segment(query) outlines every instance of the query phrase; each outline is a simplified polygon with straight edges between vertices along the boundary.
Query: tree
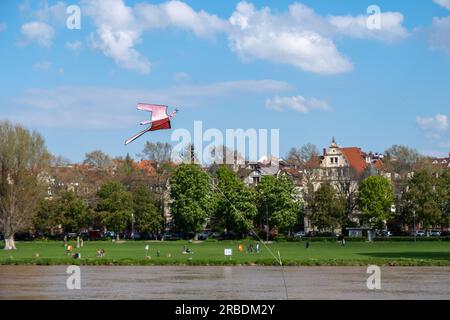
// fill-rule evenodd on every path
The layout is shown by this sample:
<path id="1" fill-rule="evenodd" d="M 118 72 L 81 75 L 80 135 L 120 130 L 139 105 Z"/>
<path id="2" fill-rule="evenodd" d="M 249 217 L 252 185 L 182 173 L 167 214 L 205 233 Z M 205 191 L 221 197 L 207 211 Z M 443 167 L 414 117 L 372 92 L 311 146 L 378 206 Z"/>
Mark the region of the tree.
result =
<path id="1" fill-rule="evenodd" d="M 318 180 L 318 169 L 320 166 L 319 156 L 319 152 L 317 148 L 314 144 L 308 143 L 299 148 L 291 148 L 287 156 L 287 162 L 294 165 L 301 173 L 304 186 L 305 186 L 302 191 L 303 195 L 308 211 L 309 209 L 309 203 L 312 203 L 312 198 L 314 194 L 314 182 Z"/>
<path id="2" fill-rule="evenodd" d="M 224 145 L 220 145 L 216 146 L 212 146 L 208 149 L 209 153 L 210 159 L 202 159 L 205 160 L 210 160 L 211 166 L 215 164 L 217 165 L 222 164 L 229 166 L 229 167 L 245 163 L 244 157 L 236 150 L 234 150 Z"/>
<path id="3" fill-rule="evenodd" d="M 312 225 L 316 227 L 320 230 L 325 230 L 334 229 L 339 226 L 346 220 L 345 207 L 345 199 L 339 196 L 333 187 L 328 183 L 324 183 L 314 192 L 310 206 L 311 210 L 310 220 Z"/>
<path id="4" fill-rule="evenodd" d="M 41 135 L 36 132 L 31 132 L 19 125 L 14 125 L 9 122 L 0 122 L 0 227 L 5 239 L 5 250 L 17 249 L 14 242 L 14 234 L 19 231 L 28 229 L 32 224 L 36 209 L 42 196 L 44 189 L 44 181 L 40 177 L 49 164 L 50 156 L 45 146 L 44 140 Z"/>
<path id="5" fill-rule="evenodd" d="M 90 165 L 98 169 L 104 169 L 110 166 L 111 164 L 111 158 L 106 154 L 100 150 L 95 150 L 85 154 L 85 159 L 83 163 L 89 165 Z"/>
<path id="6" fill-rule="evenodd" d="M 155 200 L 153 195 L 145 185 L 139 185 L 132 190 L 133 203 L 133 207 L 135 223 L 137 229 L 144 232 L 152 232 L 159 233 L 162 229 L 164 220 L 162 216 L 158 211 L 155 205 Z"/>
<path id="7" fill-rule="evenodd" d="M 304 165 L 308 162 L 313 158 L 318 156 L 319 152 L 316 146 L 316 145 L 309 143 L 303 145 L 300 149 L 298 149 L 294 147 L 289 150 L 287 157 L 288 161 L 289 161 L 296 165 L 300 166 Z"/>
<path id="8" fill-rule="evenodd" d="M 171 206 L 171 210 L 176 227 L 185 232 L 196 231 L 200 231 L 210 214 L 211 209 L 211 204 L 213 199 L 210 187 L 210 178 L 208 174 L 202 171 L 200 166 L 195 164 L 179 164 L 170 180 L 170 192 L 172 200 Z"/>
<path id="9" fill-rule="evenodd" d="M 398 145 L 393 145 L 384 151 L 384 157 L 383 161 L 385 166 L 392 171 L 399 174 L 404 174 L 408 173 L 412 171 L 412 166 L 419 161 L 421 157 L 418 151 L 410 148 L 406 146 Z"/>
<path id="10" fill-rule="evenodd" d="M 150 142 L 146 142 L 143 149 L 142 153 L 138 154 L 141 159 L 145 159 L 154 162 L 154 166 L 156 173 L 155 189 L 158 190 L 158 202 L 160 211 L 162 216 L 164 212 L 164 195 L 166 188 L 168 172 L 169 173 L 174 170 L 171 165 L 172 158 L 172 154 L 173 146 L 168 143 L 159 142 L 155 143 Z"/>
<path id="11" fill-rule="evenodd" d="M 358 203 L 359 207 L 363 212 L 369 221 L 373 221 L 379 225 L 388 220 L 393 216 L 391 208 L 394 203 L 394 193 L 393 188 L 390 182 L 387 178 L 380 176 L 372 176 L 363 180 L 359 188 L 358 199 Z"/>
<path id="12" fill-rule="evenodd" d="M 256 199 L 254 191 L 247 186 L 239 179 L 234 171 L 228 169 L 226 165 L 220 165 L 216 172 L 217 178 L 217 185 L 215 189 L 215 199 L 216 197 L 214 219 L 218 225 L 228 230 L 228 231 L 233 230 L 239 232 L 244 232 L 252 229 L 253 225 L 253 221 L 257 213 L 257 208 L 255 202 Z"/>
<path id="13" fill-rule="evenodd" d="M 287 176 L 283 175 L 278 178 L 271 176 L 264 176 L 256 188 L 258 195 L 258 205 L 260 221 L 266 221 L 268 218 L 269 227 L 273 229 L 274 228 L 280 231 L 286 231 L 291 230 L 293 226 L 297 223 L 301 208 L 299 200 L 298 194 L 292 181 Z"/>
<path id="14" fill-rule="evenodd" d="M 151 142 L 146 142 L 144 145 L 144 149 L 143 149 L 141 154 L 138 154 L 139 157 L 152 161 L 159 162 L 168 162 L 171 160 L 172 146 L 172 145 L 168 143 L 158 142 L 155 143 Z"/>
<path id="15" fill-rule="evenodd" d="M 88 209 L 84 201 L 77 196 L 74 192 L 70 191 L 60 193 L 57 197 L 50 199 L 43 199 L 38 209 L 35 221 L 35 226 L 42 230 L 48 229 L 61 224 L 66 232 L 75 231 L 79 231 L 80 228 L 89 226 Z"/>
<path id="16" fill-rule="evenodd" d="M 341 221 L 341 228 L 351 221 L 349 221 L 358 205 L 358 191 L 360 183 L 366 178 L 372 175 L 376 174 L 375 169 L 370 165 L 360 173 L 357 173 L 355 169 L 351 167 L 348 167 L 341 169 L 343 173 L 338 179 L 334 185 L 336 188 L 338 195 L 341 197 L 345 204 L 345 215 Z"/>
<path id="17" fill-rule="evenodd" d="M 437 185 L 437 191 L 438 195 L 439 205 L 442 211 L 442 215 L 441 224 L 448 227 L 450 224 L 450 168 L 448 167 L 440 174 Z"/>
<path id="18" fill-rule="evenodd" d="M 51 158 L 51 166 L 53 167 L 62 166 L 66 166 L 70 164 L 70 160 L 67 158 L 61 155 L 57 156 L 52 155 Z"/>
<path id="19" fill-rule="evenodd" d="M 127 191 L 121 183 L 113 181 L 103 184 L 97 194 L 99 199 L 96 210 L 103 216 L 103 223 L 109 228 L 116 232 L 117 238 L 119 241 L 119 233 L 125 229 L 129 221 L 131 221 L 133 210 L 133 201 L 131 193 Z"/>
<path id="20" fill-rule="evenodd" d="M 135 168 L 134 162 L 130 155 L 127 152 L 125 159 L 119 158 L 117 162 L 119 163 L 115 176 L 122 183 L 123 183 L 127 190 L 131 190 L 134 184 L 138 182 L 141 178 L 142 173 Z"/>
<path id="21" fill-rule="evenodd" d="M 414 176 L 408 181 L 407 188 L 403 195 L 403 201 L 405 204 L 405 209 L 409 216 L 407 220 L 411 221 L 412 214 L 416 213 L 417 221 L 421 222 L 424 228 L 428 228 L 434 225 L 440 224 L 442 216 L 442 211 L 441 204 L 439 200 L 439 195 L 437 186 L 438 182 L 435 175 L 431 171 L 425 170 L 415 172 Z"/>

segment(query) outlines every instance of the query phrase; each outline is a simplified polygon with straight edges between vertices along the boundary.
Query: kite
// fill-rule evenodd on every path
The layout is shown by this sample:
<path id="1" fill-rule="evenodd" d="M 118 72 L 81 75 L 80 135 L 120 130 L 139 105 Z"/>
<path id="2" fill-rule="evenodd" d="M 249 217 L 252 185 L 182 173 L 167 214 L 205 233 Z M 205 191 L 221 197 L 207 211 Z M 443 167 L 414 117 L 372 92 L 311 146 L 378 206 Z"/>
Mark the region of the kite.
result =
<path id="1" fill-rule="evenodd" d="M 168 129 L 172 128 L 171 127 L 170 121 L 178 111 L 178 109 L 176 109 L 168 115 L 167 112 L 167 106 L 162 105 L 150 104 L 146 104 L 140 103 L 137 105 L 137 109 L 145 111 L 151 112 L 151 120 L 141 122 L 140 125 L 152 125 L 144 130 L 136 134 L 127 140 L 125 142 L 125 146 L 138 138 L 147 132 Z"/>

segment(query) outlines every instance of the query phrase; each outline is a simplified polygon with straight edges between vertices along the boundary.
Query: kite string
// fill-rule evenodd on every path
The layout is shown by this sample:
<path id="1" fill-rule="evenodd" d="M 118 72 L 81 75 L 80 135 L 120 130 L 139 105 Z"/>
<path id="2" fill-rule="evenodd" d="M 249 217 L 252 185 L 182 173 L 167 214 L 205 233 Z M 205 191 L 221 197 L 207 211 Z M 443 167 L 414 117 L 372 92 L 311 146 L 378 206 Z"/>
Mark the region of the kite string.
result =
<path id="1" fill-rule="evenodd" d="M 281 257 L 279 250 L 278 251 L 278 259 L 276 256 L 273 252 L 259 236 L 255 230 L 250 225 L 251 232 L 258 238 L 259 242 L 261 242 L 268 251 L 274 258 L 280 266 L 282 271 L 282 277 L 285 289 L 286 298 L 288 301 L 288 293 L 284 272 L 284 270 Z M 218 186 L 213 184 L 213 185 L 223 196 L 228 202 L 236 213 L 241 216 L 241 219 L 245 219 L 242 214 L 234 205 L 228 198 L 224 193 Z"/>

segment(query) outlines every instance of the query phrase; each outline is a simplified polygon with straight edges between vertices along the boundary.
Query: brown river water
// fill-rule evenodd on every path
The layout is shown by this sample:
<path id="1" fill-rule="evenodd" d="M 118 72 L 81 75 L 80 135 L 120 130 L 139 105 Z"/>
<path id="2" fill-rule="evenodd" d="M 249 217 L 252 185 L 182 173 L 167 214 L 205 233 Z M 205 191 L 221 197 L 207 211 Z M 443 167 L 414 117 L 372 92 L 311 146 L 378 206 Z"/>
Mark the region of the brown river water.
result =
<path id="1" fill-rule="evenodd" d="M 67 290 L 66 281 L 69 276 L 66 272 L 66 266 L 0 266 L 0 299 L 176 299 L 286 299 L 286 292 L 283 280 L 283 274 L 280 267 L 233 266 L 81 266 L 81 289 Z M 369 290 L 366 284 L 368 276 L 365 267 L 284 267 L 284 275 L 289 299 L 443 299 L 450 300 L 450 267 L 381 267 L 381 289 Z"/>

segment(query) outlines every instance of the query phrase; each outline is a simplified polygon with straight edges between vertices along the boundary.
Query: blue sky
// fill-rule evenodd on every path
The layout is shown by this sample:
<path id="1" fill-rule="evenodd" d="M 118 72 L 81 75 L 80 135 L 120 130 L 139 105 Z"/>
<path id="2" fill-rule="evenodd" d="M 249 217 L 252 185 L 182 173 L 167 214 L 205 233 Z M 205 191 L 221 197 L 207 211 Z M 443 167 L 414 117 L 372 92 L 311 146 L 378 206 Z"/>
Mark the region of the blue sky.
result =
<path id="1" fill-rule="evenodd" d="M 251 128 L 280 129 L 280 152 L 284 153 L 309 141 L 321 148 L 329 145 L 332 136 L 343 146 L 358 146 L 367 151 L 381 152 L 393 144 L 406 144 L 426 154 L 441 156 L 450 152 L 450 135 L 448 121 L 450 106 L 450 0 L 390 1 L 360 0 L 336 1 L 183 1 L 107 0 L 79 1 L 24 1 L 0 2 L 0 118 L 22 123 L 42 133 L 51 152 L 74 161 L 82 160 L 86 151 L 100 149 L 114 156 L 140 153 L 145 141 L 170 141 L 170 131 L 160 131 L 148 134 L 128 146 L 123 145 L 124 140 L 141 129 L 138 124 L 149 116 L 135 108 L 137 102 L 168 104 L 170 108 L 179 107 L 181 111 L 173 120 L 173 128 L 193 129 L 193 120 L 203 120 L 203 128 Z M 73 3 L 81 7 L 81 30 L 71 30 L 66 27 L 66 8 Z M 367 28 L 367 7 L 377 5 L 381 10 L 378 28 Z"/>

